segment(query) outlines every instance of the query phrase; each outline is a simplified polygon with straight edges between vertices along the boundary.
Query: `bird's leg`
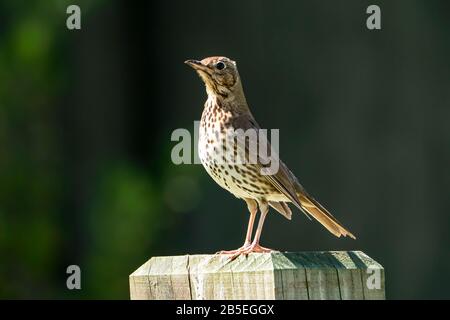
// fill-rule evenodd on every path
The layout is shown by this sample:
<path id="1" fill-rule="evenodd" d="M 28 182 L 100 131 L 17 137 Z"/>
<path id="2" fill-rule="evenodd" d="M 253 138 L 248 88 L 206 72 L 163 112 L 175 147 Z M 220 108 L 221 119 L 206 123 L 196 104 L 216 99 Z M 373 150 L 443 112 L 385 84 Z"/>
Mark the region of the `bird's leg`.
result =
<path id="1" fill-rule="evenodd" d="M 260 219 L 259 220 L 258 225 L 253 242 L 249 245 L 234 253 L 230 258 L 232 260 L 242 254 L 246 256 L 250 253 L 254 252 L 261 253 L 266 253 L 274 251 L 274 250 L 260 246 L 259 243 L 262 230 L 266 216 L 269 210 L 269 206 L 268 206 L 267 202 L 259 201 L 259 206 L 261 213 Z"/>
<path id="2" fill-rule="evenodd" d="M 243 246 L 235 250 L 223 251 L 219 251 L 218 254 L 235 254 L 251 245 L 251 240 L 253 229 L 254 223 L 258 209 L 258 206 L 256 201 L 252 199 L 243 199 L 246 201 L 248 209 L 250 213 L 246 236 Z"/>
<path id="3" fill-rule="evenodd" d="M 243 247 L 248 247 L 251 243 L 252 234 L 253 230 L 254 223 L 258 209 L 258 206 L 256 201 L 252 199 L 247 199 L 246 201 L 250 215 L 245 241 Z"/>

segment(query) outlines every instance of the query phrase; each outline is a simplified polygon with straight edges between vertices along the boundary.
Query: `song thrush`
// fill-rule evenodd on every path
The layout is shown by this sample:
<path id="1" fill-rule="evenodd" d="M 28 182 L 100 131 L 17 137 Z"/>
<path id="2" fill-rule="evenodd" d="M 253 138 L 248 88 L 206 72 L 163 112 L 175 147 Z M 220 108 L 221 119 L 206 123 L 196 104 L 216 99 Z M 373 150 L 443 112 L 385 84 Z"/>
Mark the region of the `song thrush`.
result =
<path id="1" fill-rule="evenodd" d="M 270 206 L 289 219 L 291 219 L 291 211 L 287 203 L 292 203 L 308 216 L 311 216 L 337 237 L 344 236 L 355 237 L 346 229 L 317 201 L 309 195 L 294 175 L 283 162 L 279 161 L 279 166 L 277 171 L 270 174 L 263 174 L 261 169 L 267 167 L 267 158 L 263 160 L 258 152 L 255 162 L 248 161 L 230 161 L 230 154 L 235 155 L 242 152 L 246 160 L 256 151 L 249 148 L 247 144 L 236 143 L 236 137 L 229 133 L 239 129 L 242 131 L 253 130 L 260 133 L 261 129 L 255 120 L 247 104 L 238 70 L 235 62 L 225 57 L 210 57 L 202 60 L 188 60 L 184 62 L 195 69 L 205 84 L 208 97 L 202 114 L 199 131 L 198 151 L 201 162 L 208 173 L 219 185 L 247 203 L 250 216 L 244 245 L 237 250 L 221 251 L 221 253 L 232 254 L 232 258 L 252 252 L 269 252 L 273 250 L 262 247 L 259 243 L 264 221 Z M 261 213 L 257 229 L 253 241 L 251 240 L 253 227 L 258 207 Z M 271 150 L 268 139 L 262 139 L 258 136 L 257 140 L 258 148 L 263 144 Z"/>

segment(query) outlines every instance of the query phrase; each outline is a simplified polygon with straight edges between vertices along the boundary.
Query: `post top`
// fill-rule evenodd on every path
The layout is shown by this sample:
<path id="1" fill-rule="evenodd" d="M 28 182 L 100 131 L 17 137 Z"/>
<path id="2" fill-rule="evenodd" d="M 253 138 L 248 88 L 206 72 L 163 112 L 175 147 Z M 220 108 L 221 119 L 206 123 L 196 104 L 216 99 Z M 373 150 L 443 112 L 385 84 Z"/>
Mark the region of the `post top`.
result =
<path id="1" fill-rule="evenodd" d="M 201 254 L 191 255 L 169 256 L 161 256 L 153 257 L 129 276 L 150 275 L 167 275 L 197 273 L 209 273 L 266 271 L 308 269 L 365 269 L 370 268 L 384 269 L 381 265 L 361 251 L 316 251 L 314 252 L 283 252 L 261 253 L 253 253 L 247 256 L 241 256 L 232 261 L 228 261 L 229 255 L 216 254 L 212 255 Z"/>
<path id="2" fill-rule="evenodd" d="M 159 257 L 152 258 L 130 275 L 130 298 L 135 299 L 192 299 L 196 300 L 207 299 L 350 299 L 385 299 L 384 282 L 384 270 L 382 266 L 361 251 L 322 251 L 320 252 L 289 252 L 253 253 L 247 256 L 241 256 L 233 261 L 229 261 L 229 255 L 190 255 Z"/>

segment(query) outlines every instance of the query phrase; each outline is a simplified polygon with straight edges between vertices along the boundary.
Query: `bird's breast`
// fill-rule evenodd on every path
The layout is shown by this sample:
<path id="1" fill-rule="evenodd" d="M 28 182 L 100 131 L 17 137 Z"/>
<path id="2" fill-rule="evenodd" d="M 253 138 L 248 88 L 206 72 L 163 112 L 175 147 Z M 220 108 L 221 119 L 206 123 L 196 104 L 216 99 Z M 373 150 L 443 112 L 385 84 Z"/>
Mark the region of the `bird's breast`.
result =
<path id="1" fill-rule="evenodd" d="M 254 164 L 243 163 L 241 158 L 238 155 L 238 147 L 234 129 L 232 125 L 232 112 L 223 110 L 213 104 L 205 107 L 200 124 L 199 133 L 198 151 L 201 162 L 208 173 L 216 183 L 239 198 L 264 198 L 273 188 L 268 181 L 260 176 L 258 167 Z"/>

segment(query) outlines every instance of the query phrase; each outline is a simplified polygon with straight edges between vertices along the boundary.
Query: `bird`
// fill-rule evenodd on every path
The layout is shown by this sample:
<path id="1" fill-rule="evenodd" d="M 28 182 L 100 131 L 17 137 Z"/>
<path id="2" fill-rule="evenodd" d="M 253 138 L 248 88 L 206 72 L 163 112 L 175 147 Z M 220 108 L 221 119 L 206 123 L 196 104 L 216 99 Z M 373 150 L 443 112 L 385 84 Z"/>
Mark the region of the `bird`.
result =
<path id="1" fill-rule="evenodd" d="M 267 139 L 262 139 L 260 134 L 262 130 L 250 110 L 246 100 L 241 79 L 238 71 L 236 62 L 224 56 L 212 56 L 201 60 L 189 59 L 184 62 L 197 72 L 206 87 L 207 99 L 204 106 L 199 127 L 198 152 L 199 158 L 203 166 L 214 181 L 237 198 L 245 201 L 250 215 L 244 244 L 236 250 L 224 250 L 217 253 L 231 255 L 231 259 L 252 253 L 267 253 L 275 250 L 261 246 L 260 241 L 263 226 L 270 206 L 290 221 L 293 214 L 288 204 L 293 204 L 310 219 L 314 218 L 333 234 L 338 237 L 345 236 L 356 239 L 354 235 L 343 226 L 330 212 L 308 193 L 288 167 L 280 160 L 276 171 L 268 173 L 263 171 L 267 166 L 267 160 L 257 151 L 261 146 L 271 150 L 271 156 L 278 156 Z M 251 149 L 246 143 L 237 143 L 235 131 L 243 132 L 252 131 L 256 133 L 256 142 L 258 149 Z M 253 229 L 258 209 L 260 214 L 256 231 L 253 238 Z M 229 161 L 237 158 L 238 153 L 244 161 Z M 248 161 L 252 155 L 254 161 Z"/>

